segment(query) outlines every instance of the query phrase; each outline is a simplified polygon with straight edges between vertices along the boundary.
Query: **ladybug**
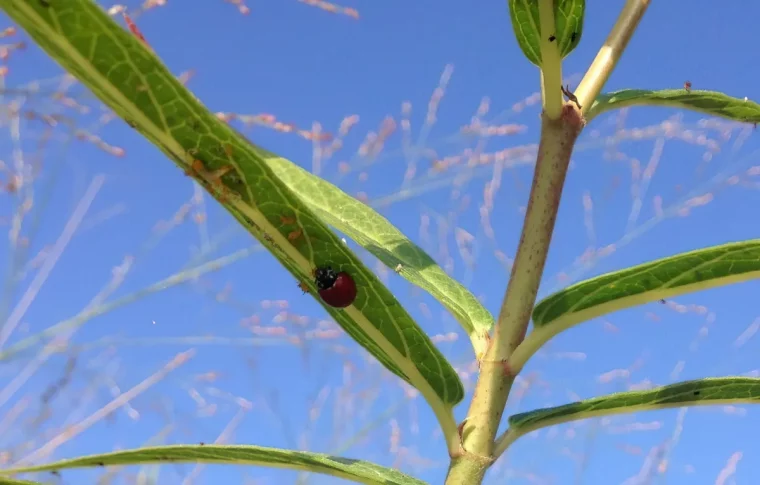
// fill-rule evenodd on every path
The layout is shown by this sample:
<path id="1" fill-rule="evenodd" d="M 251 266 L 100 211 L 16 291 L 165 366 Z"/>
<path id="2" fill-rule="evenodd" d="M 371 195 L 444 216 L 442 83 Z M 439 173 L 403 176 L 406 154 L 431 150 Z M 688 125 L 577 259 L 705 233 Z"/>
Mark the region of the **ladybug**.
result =
<path id="1" fill-rule="evenodd" d="M 324 302 L 333 307 L 340 308 L 345 308 L 353 303 L 357 294 L 357 289 L 353 279 L 347 272 L 335 272 L 330 266 L 318 268 L 314 271 L 315 283 L 318 289 L 318 293 Z"/>

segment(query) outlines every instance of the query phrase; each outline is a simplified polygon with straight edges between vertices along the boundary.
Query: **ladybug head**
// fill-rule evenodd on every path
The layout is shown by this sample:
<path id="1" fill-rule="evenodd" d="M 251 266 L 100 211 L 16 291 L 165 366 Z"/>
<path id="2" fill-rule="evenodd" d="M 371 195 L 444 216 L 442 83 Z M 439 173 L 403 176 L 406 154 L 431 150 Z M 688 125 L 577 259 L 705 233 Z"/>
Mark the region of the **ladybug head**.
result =
<path id="1" fill-rule="evenodd" d="M 337 279 L 338 275 L 332 268 L 328 266 L 329 267 L 318 268 L 314 271 L 315 283 L 317 287 L 321 290 L 328 289 L 332 287 Z"/>

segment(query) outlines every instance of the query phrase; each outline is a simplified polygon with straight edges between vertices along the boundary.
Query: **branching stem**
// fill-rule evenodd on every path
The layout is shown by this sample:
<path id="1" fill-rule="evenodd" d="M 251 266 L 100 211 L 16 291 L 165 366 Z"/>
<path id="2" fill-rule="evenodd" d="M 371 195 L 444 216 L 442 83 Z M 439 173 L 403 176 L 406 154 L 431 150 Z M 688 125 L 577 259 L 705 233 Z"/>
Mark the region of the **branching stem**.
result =
<path id="1" fill-rule="evenodd" d="M 446 485 L 480 484 L 493 459 L 494 441 L 515 375 L 508 367 L 507 362 L 510 355 L 524 338 L 537 293 L 549 247 L 572 150 L 584 123 L 580 112 L 573 103 L 563 105 L 559 119 L 552 120 L 544 113 L 542 117 L 541 137 L 531 191 L 519 245 L 508 286 L 491 343 L 481 364 L 481 370 L 466 422 L 462 428 L 464 454 L 452 460 Z"/>
<path id="2" fill-rule="evenodd" d="M 640 21 L 649 5 L 651 0 L 627 0 L 625 5 L 608 37 L 574 93 L 582 109 L 584 115 L 591 109 L 593 102 L 601 91 L 622 55 Z"/>

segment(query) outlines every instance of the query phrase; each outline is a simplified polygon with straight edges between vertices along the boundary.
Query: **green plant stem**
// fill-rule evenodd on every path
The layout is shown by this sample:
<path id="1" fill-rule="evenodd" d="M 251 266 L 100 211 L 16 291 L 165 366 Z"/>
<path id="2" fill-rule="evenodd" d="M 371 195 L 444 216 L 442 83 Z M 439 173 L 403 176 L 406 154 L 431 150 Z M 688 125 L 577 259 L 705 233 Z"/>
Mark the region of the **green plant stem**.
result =
<path id="1" fill-rule="evenodd" d="M 466 421 L 462 427 L 463 453 L 452 460 L 446 482 L 447 485 L 480 484 L 492 461 L 494 441 L 515 375 L 506 366 L 507 359 L 524 338 L 535 301 L 550 243 L 572 150 L 584 124 L 581 114 L 574 104 L 564 104 L 559 120 L 553 120 L 543 114 L 541 136 L 531 191 L 519 245 L 505 297 L 490 345 L 481 364 L 481 370 Z"/>
<path id="2" fill-rule="evenodd" d="M 557 41 L 549 41 L 550 37 L 555 34 L 554 0 L 539 0 L 541 67 L 541 76 L 543 107 L 544 114 L 551 120 L 556 120 L 561 116 L 563 103 L 562 92 L 562 62 Z"/>
<path id="3" fill-rule="evenodd" d="M 584 116 L 592 106 L 593 102 L 600 93 L 618 62 L 650 3 L 651 0 L 627 0 L 627 1 L 608 37 L 581 81 L 574 93 L 579 103 L 582 107 L 582 112 Z"/>

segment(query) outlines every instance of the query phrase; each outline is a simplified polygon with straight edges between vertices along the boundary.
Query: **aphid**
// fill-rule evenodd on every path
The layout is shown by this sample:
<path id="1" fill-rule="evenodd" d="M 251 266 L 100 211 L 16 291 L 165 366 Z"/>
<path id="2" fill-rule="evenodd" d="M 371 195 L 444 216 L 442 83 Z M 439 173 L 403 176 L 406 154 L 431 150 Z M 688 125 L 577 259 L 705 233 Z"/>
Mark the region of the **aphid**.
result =
<path id="1" fill-rule="evenodd" d="M 227 202 L 229 197 L 234 194 L 225 186 L 221 179 L 225 175 L 226 175 L 235 169 L 230 165 L 225 166 L 213 171 L 208 171 L 205 167 L 204 162 L 198 159 L 194 159 L 184 171 L 185 175 L 198 177 L 204 180 L 212 186 L 218 193 L 218 199 L 223 203 Z"/>
<path id="2" fill-rule="evenodd" d="M 548 40 L 551 42 L 552 42 L 556 40 L 556 36 L 555 35 L 551 35 Z"/>
<path id="3" fill-rule="evenodd" d="M 307 284 L 305 282 L 301 281 L 298 284 L 298 288 L 305 294 L 309 293 L 309 288 Z"/>
<path id="4" fill-rule="evenodd" d="M 566 89 L 564 86 L 561 86 L 562 93 L 572 102 L 574 102 L 578 108 L 578 109 L 582 109 L 582 107 L 579 102 L 577 98 L 570 90 L 569 85 L 568 85 Z"/>
<path id="5" fill-rule="evenodd" d="M 185 176 L 194 176 L 192 175 L 198 176 L 205 172 L 205 167 L 202 161 L 198 159 L 194 159 L 184 170 Z"/>
<path id="6" fill-rule="evenodd" d="M 356 284 L 351 276 L 345 272 L 335 272 L 330 266 L 317 268 L 314 272 L 315 283 L 318 289 L 318 293 L 324 302 L 333 307 L 340 308 L 344 308 L 352 304 L 356 298 L 357 292 Z"/>
<path id="7" fill-rule="evenodd" d="M 463 443 L 464 435 L 463 435 L 465 424 L 466 426 L 467 419 L 466 417 L 457 427 L 459 439 L 460 439 L 460 444 L 463 445 Z"/>
<path id="8" fill-rule="evenodd" d="M 688 92 L 690 92 L 692 87 L 692 83 L 689 81 L 685 81 L 684 84 L 684 89 Z"/>
<path id="9" fill-rule="evenodd" d="M 298 240 L 302 235 L 303 231 L 299 229 L 298 229 L 289 233 L 287 237 L 289 241 L 293 242 L 294 241 Z"/>
<path id="10" fill-rule="evenodd" d="M 143 35 L 131 18 L 127 13 L 123 12 L 122 11 L 122 15 L 128 28 L 128 30 L 150 50 L 152 49 Z"/>

